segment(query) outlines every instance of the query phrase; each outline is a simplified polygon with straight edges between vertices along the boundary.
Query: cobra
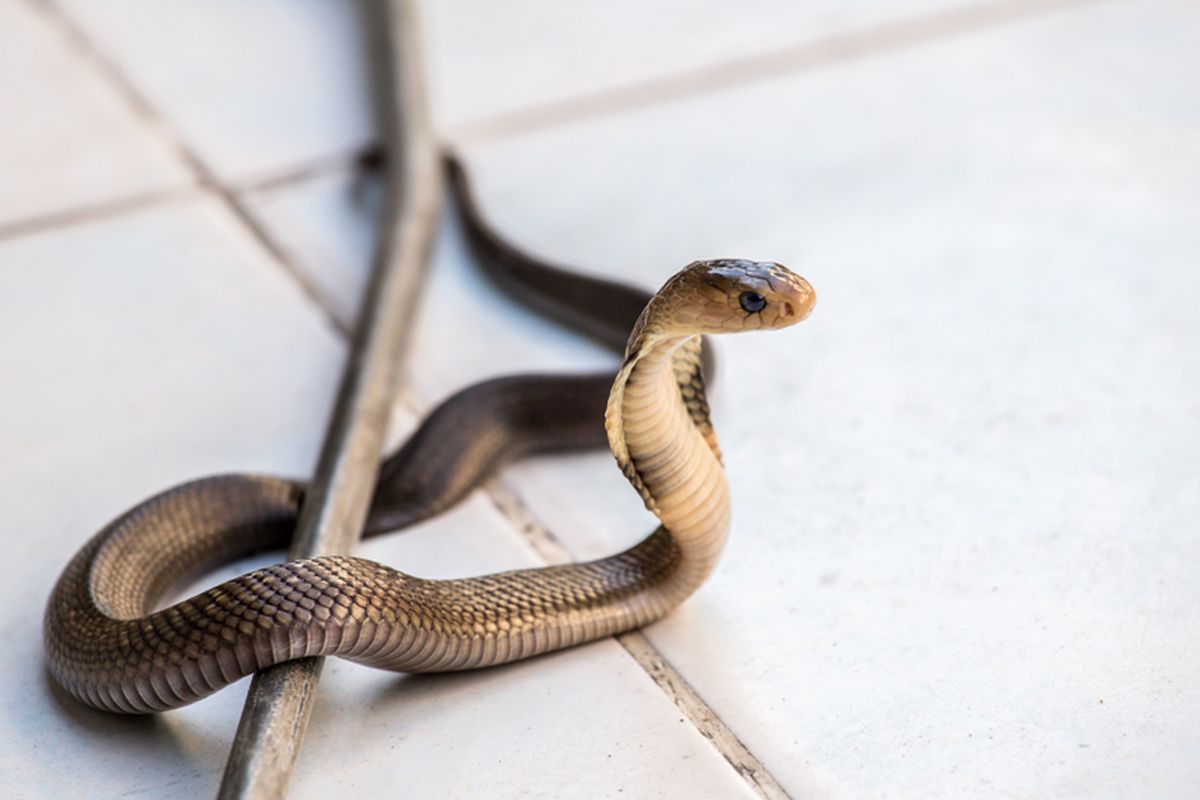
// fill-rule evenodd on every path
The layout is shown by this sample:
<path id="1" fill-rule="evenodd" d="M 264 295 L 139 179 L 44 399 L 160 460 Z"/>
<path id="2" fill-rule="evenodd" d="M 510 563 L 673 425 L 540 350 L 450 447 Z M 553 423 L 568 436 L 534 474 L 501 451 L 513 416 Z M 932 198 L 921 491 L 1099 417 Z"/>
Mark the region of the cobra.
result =
<path id="1" fill-rule="evenodd" d="M 620 468 L 662 525 L 630 549 L 596 561 L 451 580 L 424 580 L 367 559 L 328 555 L 259 568 L 156 612 L 159 599 L 185 580 L 248 552 L 286 545 L 303 499 L 303 483 L 274 477 L 227 475 L 187 483 L 147 500 L 102 529 L 69 563 L 51 595 L 45 618 L 45 643 L 50 674 L 74 697 L 95 708 L 124 713 L 154 712 L 185 705 L 268 665 L 308 656 L 337 656 L 384 669 L 408 672 L 464 670 L 514 661 L 625 631 L 659 619 L 693 592 L 714 569 L 730 525 L 730 498 L 705 395 L 700 336 L 787 327 L 807 317 L 816 298 L 808 282 L 776 263 L 720 260 L 694 262 L 672 277 L 642 310 L 628 338 L 624 361 L 609 391 L 603 429 Z M 436 430 L 462 429 L 456 413 L 479 421 L 478 405 L 487 397 L 498 410 L 521 392 L 497 383 L 481 385 L 435 415 L 383 472 L 393 490 L 379 492 L 368 527 L 371 534 L 429 515 L 465 492 L 464 461 L 434 457 L 430 470 L 421 470 L 421 454 Z M 553 446 L 554 419 L 539 439 L 537 414 L 524 420 L 510 410 L 489 424 L 519 428 L 507 436 L 520 440 L 522 424 L 534 448 Z M 534 399 L 553 417 L 550 383 Z M 569 391 L 555 402 L 573 402 Z M 476 465 L 487 453 L 467 459 Z"/>

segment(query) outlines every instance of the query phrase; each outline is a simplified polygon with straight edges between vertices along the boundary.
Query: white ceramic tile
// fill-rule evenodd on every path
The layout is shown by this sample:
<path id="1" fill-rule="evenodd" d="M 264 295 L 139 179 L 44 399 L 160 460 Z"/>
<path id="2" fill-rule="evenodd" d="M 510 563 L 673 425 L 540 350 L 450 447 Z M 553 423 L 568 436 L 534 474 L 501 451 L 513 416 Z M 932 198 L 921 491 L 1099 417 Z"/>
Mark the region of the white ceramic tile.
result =
<path id="1" fill-rule="evenodd" d="M 262 176 L 318 157 L 353 151 L 371 138 L 365 45 L 356 5 L 319 0 L 244 3 L 237 0 L 186 0 L 168 3 L 135 0 L 95 3 L 84 0 L 63 0 L 64 7 L 210 167 L 226 180 Z"/>
<path id="2" fill-rule="evenodd" d="M 500 4 L 477 0 L 436 0 L 424 3 L 436 113 L 440 123 L 449 128 L 481 118 L 725 61 L 742 59 L 898 19 L 970 4 L 961 0 L 920 0 L 916 2 L 865 0 L 796 3 L 783 0 L 754 0 L 732 4 L 718 0 L 585 1 L 559 4 L 525 0 Z"/>
<path id="3" fill-rule="evenodd" d="M 138 119 L 116 91 L 73 54 L 63 32 L 24 2 L 8 2 L 0 6 L 0 108 L 4 109 L 0 131 L 0 225 L 16 223 L 53 213 L 167 190 L 188 184 L 187 173 L 143 120 Z"/>
<path id="4" fill-rule="evenodd" d="M 0 588 L 0 633 L 10 645 L 4 669 L 0 761 L 4 797 L 198 796 L 215 792 L 241 708 L 247 681 L 185 709 L 152 718 L 123 718 L 84 709 L 53 687 L 41 664 L 41 615 L 46 596 L 73 550 L 118 511 L 178 481 L 212 472 L 248 470 L 302 475 L 311 467 L 344 351 L 310 302 L 217 205 L 195 201 L 0 244 L 0 293 L 6 299 L 0 332 L 0 370 L 5 375 L 0 440 L 12 457 L 0 469 L 11 539 L 7 557 L 23 566 Z M 710 792 L 723 797 L 753 797 L 746 785 L 621 648 L 610 640 L 527 664 L 450 678 L 405 678 L 344 664 L 330 664 L 293 793 L 301 798 L 353 791 L 364 797 L 392 796 L 398 784 L 421 796 L 465 797 L 596 796 L 694 797 Z M 480 494 L 456 511 L 409 533 L 371 541 L 360 552 L 423 576 L 453 577 L 534 565 L 537 558 L 488 500 Z M 260 557 L 228 566 L 206 584 L 264 562 Z M 399 433 L 414 424 L 403 417 Z M 678 775 L 663 783 L 664 769 Z"/>
<path id="5" fill-rule="evenodd" d="M 484 203 L 505 229 L 560 260 L 582 254 L 631 279 L 661 279 L 691 258 L 735 255 L 782 260 L 811 278 L 820 296 L 814 317 L 792 333 L 726 340 L 716 409 L 735 500 L 735 531 L 724 562 L 708 586 L 648 635 L 794 795 L 831 791 L 849 796 L 1193 796 L 1200 781 L 1194 752 L 1200 741 L 1200 636 L 1191 621 L 1198 595 L 1194 453 L 1200 442 L 1200 318 L 1194 308 L 1200 277 L 1200 99 L 1191 82 L 1200 17 L 1191 3 L 1099 5 L 883 58 L 474 150 Z M 605 456 L 518 467 L 512 478 L 522 495 L 581 556 L 609 552 L 647 530 L 648 520 Z"/>

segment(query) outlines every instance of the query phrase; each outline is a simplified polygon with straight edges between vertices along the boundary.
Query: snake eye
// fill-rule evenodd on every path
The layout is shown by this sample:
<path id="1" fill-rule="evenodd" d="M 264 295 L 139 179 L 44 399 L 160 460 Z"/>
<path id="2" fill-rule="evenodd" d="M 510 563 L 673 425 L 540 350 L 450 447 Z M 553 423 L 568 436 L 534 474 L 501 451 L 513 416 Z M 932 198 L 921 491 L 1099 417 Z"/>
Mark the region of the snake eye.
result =
<path id="1" fill-rule="evenodd" d="M 763 296 L 755 292 L 742 292 L 739 298 L 740 304 L 745 311 L 752 313 L 756 313 L 761 311 L 766 305 L 766 301 Z"/>

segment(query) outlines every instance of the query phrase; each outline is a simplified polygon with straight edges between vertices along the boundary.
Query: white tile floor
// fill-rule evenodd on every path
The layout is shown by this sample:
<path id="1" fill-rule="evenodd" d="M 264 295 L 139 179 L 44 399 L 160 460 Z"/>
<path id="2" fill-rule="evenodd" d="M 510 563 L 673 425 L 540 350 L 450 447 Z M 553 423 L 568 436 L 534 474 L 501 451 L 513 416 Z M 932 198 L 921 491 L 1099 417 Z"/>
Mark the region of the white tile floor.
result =
<path id="1" fill-rule="evenodd" d="M 445 136 L 463 141 L 487 211 L 514 239 L 564 261 L 651 286 L 691 258 L 731 254 L 784 260 L 811 278 L 821 298 L 813 318 L 790 334 L 728 340 L 713 400 L 736 502 L 734 535 L 720 570 L 696 596 L 646 636 L 792 797 L 1195 797 L 1200 791 L 1200 550 L 1195 456 L 1200 440 L 1200 96 L 1195 90 L 1200 9 L 1188 2 L 792 3 L 714 4 L 491 4 L 444 0 L 426 8 L 436 113 Z M 0 7 L 0 408 L 1 478 L 13 574 L 0 590 L 7 652 L 0 718 L 0 797 L 206 796 L 216 789 L 245 685 L 157 719 L 118 719 L 81 709 L 52 689 L 40 663 L 40 610 L 56 574 L 82 540 L 117 511 L 180 479 L 225 469 L 306 473 L 319 442 L 345 346 L 326 318 L 350 321 L 373 239 L 378 189 L 343 164 L 370 136 L 359 25 L 348 3 L 9 2 Z M 412 679 L 331 663 L 297 774 L 295 796 L 598 797 L 755 797 L 755 792 L 619 644 L 607 642 L 478 675 Z M 512 306 L 474 274 L 449 220 L 442 230 L 417 329 L 405 404 L 422 409 L 464 383 L 511 370 L 585 368 L 610 363 L 603 353 Z M 523 463 L 504 475 L 497 492 L 514 495 L 578 558 L 604 554 L 644 533 L 650 522 L 605 455 Z M 365 544 L 360 552 L 422 575 L 464 575 L 540 562 L 516 523 L 485 493 L 418 531 Z M 285 257 L 280 264 L 217 194 L 197 184 L 186 154 L 228 186 Z M 852 58 L 832 47 L 826 63 L 788 56 L 857 35 L 875 43 Z M 662 77 L 721 73 L 724 64 L 739 76 L 717 92 Z M 415 422 L 398 410 L 398 437 Z"/>
<path id="2" fill-rule="evenodd" d="M 3 108 L 3 135 L 0 162 L 0 231 L 31 223 L 54 213 L 162 193 L 188 184 L 188 173 L 153 129 L 131 112 L 118 91 L 100 75 L 84 66 L 61 31 L 25 3 L 8 2 L 4 6 L 0 37 L 0 102 Z"/>
<path id="3" fill-rule="evenodd" d="M 372 138 L 361 27 L 353 9 L 333 0 L 308 0 L 300 4 L 279 0 L 248 4 L 234 0 L 184 0 L 167 4 L 144 0 L 120 0 L 104 4 L 66 0 L 60 4 L 103 54 L 210 170 L 227 183 L 248 181 L 357 149 Z"/>

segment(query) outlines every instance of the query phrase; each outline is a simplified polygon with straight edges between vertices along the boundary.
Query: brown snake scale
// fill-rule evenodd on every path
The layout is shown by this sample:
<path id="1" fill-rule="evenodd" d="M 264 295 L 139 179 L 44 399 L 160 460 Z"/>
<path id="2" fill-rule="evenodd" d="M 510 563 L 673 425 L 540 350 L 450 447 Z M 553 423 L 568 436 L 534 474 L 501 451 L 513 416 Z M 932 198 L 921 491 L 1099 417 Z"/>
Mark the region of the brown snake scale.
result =
<path id="1" fill-rule="evenodd" d="M 693 592 L 714 568 L 729 528 L 729 496 L 704 391 L 700 335 L 784 327 L 807 317 L 816 296 L 807 282 L 775 263 L 723 260 L 693 263 L 670 279 L 638 316 L 604 409 L 597 401 L 596 378 L 519 377 L 480 384 L 447 401 L 385 466 L 368 529 L 370 535 L 424 518 L 461 498 L 481 476 L 515 453 L 593 444 L 602 428 L 623 472 L 662 525 L 626 551 L 596 561 L 451 580 L 423 580 L 366 559 L 330 555 L 257 569 L 156 612 L 155 603 L 183 581 L 248 552 L 286 546 L 303 497 L 304 484 L 280 478 L 231 475 L 203 479 L 173 488 L 136 506 L 103 529 L 69 563 L 49 600 L 44 628 L 50 674 L 74 697 L 96 708 L 129 713 L 160 711 L 189 703 L 265 666 L 305 656 L 331 655 L 390 670 L 417 672 L 470 669 L 513 661 L 628 630 L 659 618 Z M 532 303 L 577 308 L 590 297 L 610 296 L 613 304 L 576 323 L 611 341 L 604 315 L 627 327 L 630 289 L 553 270 L 505 246 L 478 218 L 460 171 L 453 173 L 475 251 Z"/>

